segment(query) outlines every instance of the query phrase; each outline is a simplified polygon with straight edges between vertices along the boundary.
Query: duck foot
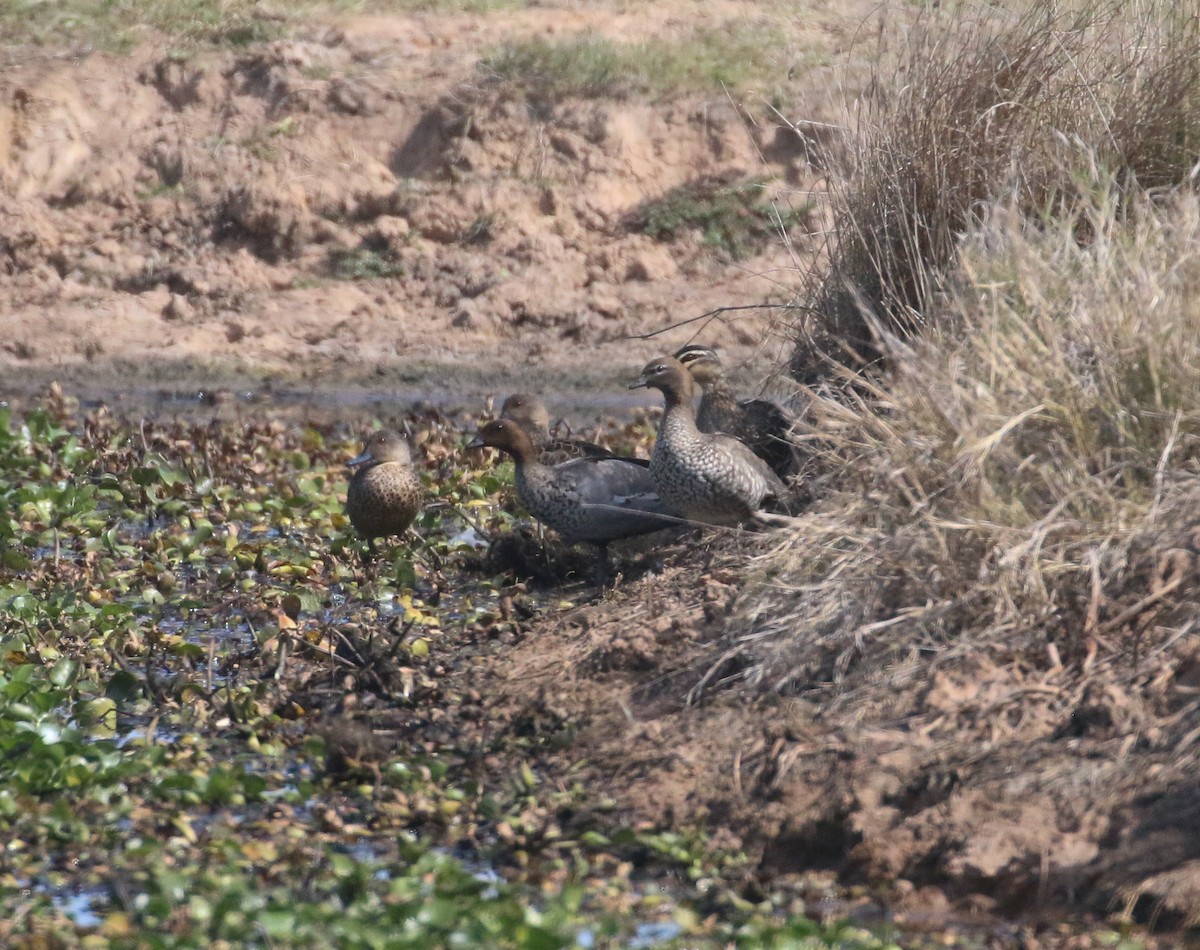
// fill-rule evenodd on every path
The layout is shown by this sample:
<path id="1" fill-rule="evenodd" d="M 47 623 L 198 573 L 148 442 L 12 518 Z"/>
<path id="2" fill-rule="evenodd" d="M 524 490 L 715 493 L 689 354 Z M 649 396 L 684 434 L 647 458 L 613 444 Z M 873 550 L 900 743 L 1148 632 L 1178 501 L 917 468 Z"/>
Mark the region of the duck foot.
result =
<path id="1" fill-rule="evenodd" d="M 753 513 L 750 520 L 755 526 L 766 529 L 773 529 L 794 528 L 801 524 L 801 519 L 791 515 L 759 510 Z"/>

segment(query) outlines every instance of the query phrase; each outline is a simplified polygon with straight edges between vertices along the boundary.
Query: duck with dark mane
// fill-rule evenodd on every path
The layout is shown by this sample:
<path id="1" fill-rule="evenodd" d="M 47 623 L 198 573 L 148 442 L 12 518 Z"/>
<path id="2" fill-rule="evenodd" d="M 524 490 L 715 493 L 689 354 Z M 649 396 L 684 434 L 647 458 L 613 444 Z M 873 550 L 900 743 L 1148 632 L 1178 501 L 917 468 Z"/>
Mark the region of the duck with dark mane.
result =
<path id="1" fill-rule="evenodd" d="M 607 571 L 607 550 L 609 542 L 661 530 L 677 522 L 655 492 L 648 467 L 620 457 L 582 457 L 554 465 L 545 465 L 528 432 L 514 420 L 501 418 L 486 424 L 468 447 L 493 447 L 512 457 L 515 462 L 517 495 L 524 507 L 540 522 L 553 529 L 569 542 L 588 542 L 598 548 L 601 586 Z"/>

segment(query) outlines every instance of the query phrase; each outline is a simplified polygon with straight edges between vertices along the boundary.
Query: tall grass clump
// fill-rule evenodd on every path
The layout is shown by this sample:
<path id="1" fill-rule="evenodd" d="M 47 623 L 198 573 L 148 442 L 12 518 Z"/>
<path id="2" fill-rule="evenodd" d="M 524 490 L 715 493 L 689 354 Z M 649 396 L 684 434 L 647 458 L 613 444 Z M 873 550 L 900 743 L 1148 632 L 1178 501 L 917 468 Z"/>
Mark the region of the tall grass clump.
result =
<path id="1" fill-rule="evenodd" d="M 1092 679 L 1104 675 L 1160 713 L 1169 708 L 1170 667 L 1181 651 L 1200 651 L 1200 630 L 1192 632 L 1200 601 L 1200 202 L 1195 192 L 1132 197 L 1112 178 L 1073 200 L 1071 213 L 1037 223 L 1024 216 L 1017 200 L 995 208 L 961 246 L 959 267 L 928 332 L 907 342 L 890 339 L 887 377 L 848 400 L 816 399 L 811 424 L 824 445 L 827 482 L 792 540 L 769 564 L 770 578 L 745 610 L 743 632 L 729 648 L 744 676 L 765 689 L 822 692 L 827 717 L 884 715 L 924 716 L 927 687 L 939 672 L 970 678 L 969 664 L 984 661 L 1016 678 L 1053 673 L 1066 687 L 1056 701 L 1077 701 Z"/>
<path id="2" fill-rule="evenodd" d="M 793 375 L 807 383 L 828 375 L 830 362 L 873 360 L 878 354 L 872 322 L 907 332 L 927 322 L 930 306 L 954 265 L 960 240 L 984 206 L 1002 200 L 1019 215 L 1036 220 L 1066 212 L 1081 164 L 1094 163 L 1114 174 L 1123 189 L 1154 190 L 1188 180 L 1200 153 L 1200 20 L 1190 8 L 1157 0 L 1134 4 L 1090 0 L 1068 3 L 973 6 L 954 2 L 926 12 L 896 42 L 893 31 L 881 30 L 875 70 L 860 101 L 840 166 L 830 178 L 835 223 L 826 259 L 808 275 L 793 362 Z"/>

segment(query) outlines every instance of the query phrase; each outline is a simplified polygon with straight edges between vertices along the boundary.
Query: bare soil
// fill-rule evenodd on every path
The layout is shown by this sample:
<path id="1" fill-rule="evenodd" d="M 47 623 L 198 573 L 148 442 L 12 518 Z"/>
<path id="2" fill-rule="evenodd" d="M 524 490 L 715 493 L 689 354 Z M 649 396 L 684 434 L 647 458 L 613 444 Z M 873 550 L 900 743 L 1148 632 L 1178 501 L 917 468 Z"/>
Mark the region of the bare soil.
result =
<path id="1" fill-rule="evenodd" d="M 366 16 L 313 27 L 308 37 L 240 50 L 178 54 L 152 43 L 125 57 L 7 50 L 0 86 L 0 362 L 7 388 L 59 379 L 134 390 L 158 386 L 367 385 L 462 398 L 510 389 L 535 369 L 554 390 L 603 394 L 658 350 L 680 345 L 702 327 L 696 323 L 649 343 L 629 340 L 721 306 L 786 302 L 815 243 L 800 228 L 748 261 L 723 260 L 694 232 L 663 244 L 629 226 L 629 215 L 676 186 L 703 179 L 770 179 L 780 208 L 802 207 L 822 185 L 801 137 L 778 125 L 761 99 L 682 93 L 663 101 L 579 100 L 537 104 L 479 71 L 480 57 L 504 38 L 577 33 L 675 35 L 726 21 L 724 6 L 683 3 L 638 12 L 538 9 L 467 15 Z M 787 342 L 771 332 L 772 311 L 749 311 L 700 335 L 721 342 L 734 366 L 752 359 L 758 377 L 779 365 Z M 795 42 L 814 43 L 845 28 L 804 26 Z M 337 276 L 365 259 L 366 280 Z"/>
<path id="2" fill-rule="evenodd" d="M 684 540 L 666 549 L 663 573 L 637 578 L 603 601 L 535 622 L 526 637 L 475 674 L 497 730 L 572 723 L 570 746 L 546 753 L 540 768 L 621 803 L 628 822 L 653 826 L 708 826 L 717 845 L 745 850 L 755 861 L 745 883 L 748 895 L 795 891 L 813 914 L 894 923 L 914 938 L 929 933 L 1000 947 L 1103 946 L 1088 932 L 1098 927 L 1150 926 L 1139 938 L 1147 946 L 1192 946 L 1200 901 L 1196 820 L 1194 702 L 1165 700 L 1174 675 L 1194 682 L 1196 657 L 1179 664 L 1143 659 L 1140 678 L 1157 680 L 1150 697 L 1129 686 L 1124 658 L 1101 658 L 1081 690 L 1063 668 L 1046 676 L 979 656 L 929 662 L 908 693 L 895 695 L 891 663 L 867 656 L 843 677 L 818 669 L 787 696 L 736 688 L 735 646 L 744 629 L 744 605 L 763 578 L 754 562 L 779 540 L 745 536 Z"/>
<path id="3" fill-rule="evenodd" d="M 587 29 L 613 36 L 672 35 L 746 14 L 743 4 L 673 3 L 361 17 L 315 26 L 307 37 L 241 50 L 176 55 L 152 42 L 125 58 L 9 48 L 0 59 L 0 398 L 22 398 L 57 378 L 70 393 L 116 400 L 202 390 L 293 393 L 346 414 L 419 399 L 472 405 L 519 387 L 553 392 L 562 408 L 617 409 L 633 405 L 622 386 L 648 358 L 694 337 L 719 345 L 745 386 L 763 382 L 785 361 L 789 341 L 769 309 L 641 337 L 722 306 L 788 302 L 821 242 L 798 227 L 748 260 L 728 261 L 694 233 L 662 244 L 630 227 L 630 215 L 676 186 L 701 179 L 771 179 L 780 206 L 798 208 L 825 188 L 813 141 L 779 124 L 762 100 L 692 92 L 656 99 L 577 99 L 538 106 L 478 72 L 479 57 L 503 37 L 565 35 Z M 844 916 L 846 885 L 869 885 L 896 921 L 930 929 L 966 922 L 996 945 L 1089 946 L 1077 932 L 1112 915 L 1174 929 L 1200 921 L 1200 795 L 1193 783 L 1165 789 L 1146 754 L 1143 787 L 1118 766 L 1145 738 L 1124 720 L 1120 694 L 1091 697 L 1095 718 L 1066 728 L 1050 702 L 1011 703 L 1012 696 L 1052 697 L 1055 685 L 996 678 L 985 656 L 918 687 L 922 711 L 942 709 L 936 726 L 921 732 L 888 696 L 865 703 L 860 726 L 824 722 L 822 689 L 760 696 L 716 687 L 733 670 L 721 660 L 737 632 L 739 598 L 771 540 L 716 536 L 670 551 L 664 572 L 631 580 L 601 601 L 541 619 L 509 651 L 473 674 L 497 729 L 571 720 L 578 732 L 569 749 L 546 752 L 541 766 L 614 798 L 632 823 L 709 824 L 722 844 L 746 848 L 758 861 L 747 890 L 793 882 L 821 906 L 822 886 L 839 895 L 829 912 Z M 844 59 L 860 22 L 855 14 L 825 10 L 790 26 L 795 40 Z M 797 117 L 828 122 L 839 112 L 827 67 L 811 66 L 793 78 Z M 337 267 L 361 260 L 389 271 L 346 280 Z M 807 231 L 825 226 L 818 200 Z M 246 411 L 274 412 L 270 399 Z"/>

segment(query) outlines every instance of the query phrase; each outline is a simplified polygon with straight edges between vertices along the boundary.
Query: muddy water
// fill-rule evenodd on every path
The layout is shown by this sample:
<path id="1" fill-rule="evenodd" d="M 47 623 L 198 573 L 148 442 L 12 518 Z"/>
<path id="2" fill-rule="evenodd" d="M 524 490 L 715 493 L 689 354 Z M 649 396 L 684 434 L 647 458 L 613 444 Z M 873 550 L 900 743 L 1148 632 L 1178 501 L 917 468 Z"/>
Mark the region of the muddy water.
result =
<path id="1" fill-rule="evenodd" d="M 420 409 L 435 409 L 448 413 L 463 411 L 473 414 L 496 411 L 506 394 L 519 390 L 516 385 L 492 391 L 481 390 L 465 393 L 432 386 L 394 387 L 374 389 L 352 386 L 264 388 L 192 387 L 188 388 L 88 386 L 63 387 L 66 394 L 77 399 L 84 410 L 105 406 L 123 416 L 219 418 L 236 419 L 240 417 L 263 416 L 293 420 L 334 421 L 378 417 Z M 625 420 L 658 404 L 652 394 L 614 390 L 589 392 L 551 390 L 535 385 L 537 380 L 526 380 L 526 388 L 538 391 L 555 412 L 581 421 L 601 416 Z M 0 390 L 0 404 L 23 408 L 36 404 L 46 390 Z"/>

